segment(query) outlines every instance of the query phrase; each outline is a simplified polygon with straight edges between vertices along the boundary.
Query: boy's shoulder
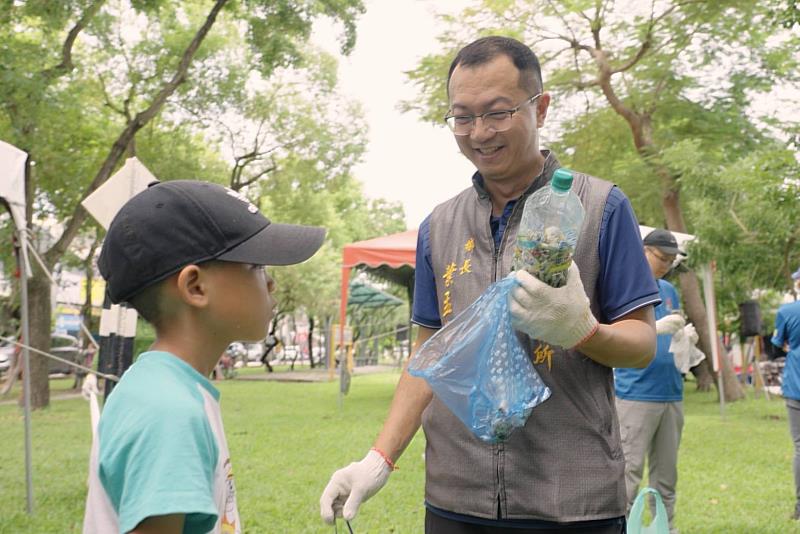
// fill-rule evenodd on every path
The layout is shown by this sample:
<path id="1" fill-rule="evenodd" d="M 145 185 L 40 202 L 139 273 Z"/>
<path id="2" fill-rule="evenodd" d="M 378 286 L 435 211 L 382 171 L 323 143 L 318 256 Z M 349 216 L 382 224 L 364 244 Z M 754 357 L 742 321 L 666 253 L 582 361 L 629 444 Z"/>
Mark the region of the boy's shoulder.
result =
<path id="1" fill-rule="evenodd" d="M 133 430 L 140 431 L 148 425 L 162 425 L 176 419 L 206 419 L 206 403 L 218 400 L 218 392 L 209 382 L 186 363 L 175 356 L 165 352 L 150 352 L 142 354 L 135 364 L 130 367 L 110 395 L 104 407 L 100 422 L 101 428 L 112 426 L 127 427 Z"/>

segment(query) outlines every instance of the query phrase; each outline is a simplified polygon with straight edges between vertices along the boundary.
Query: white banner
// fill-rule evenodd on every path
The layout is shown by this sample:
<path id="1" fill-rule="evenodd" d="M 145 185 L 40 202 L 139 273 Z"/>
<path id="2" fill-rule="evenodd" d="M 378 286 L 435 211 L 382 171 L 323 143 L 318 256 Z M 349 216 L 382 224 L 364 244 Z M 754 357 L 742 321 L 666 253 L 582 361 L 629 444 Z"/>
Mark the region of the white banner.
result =
<path id="1" fill-rule="evenodd" d="M 127 159 L 122 168 L 82 201 L 82 206 L 107 230 L 115 215 L 128 200 L 140 192 L 146 189 L 149 184 L 158 180 L 136 157 Z"/>
<path id="2" fill-rule="evenodd" d="M 25 186 L 25 164 L 27 157 L 27 153 L 7 143 L 0 141 L 0 197 L 8 201 L 15 224 L 17 228 L 24 228 L 26 219 Z"/>

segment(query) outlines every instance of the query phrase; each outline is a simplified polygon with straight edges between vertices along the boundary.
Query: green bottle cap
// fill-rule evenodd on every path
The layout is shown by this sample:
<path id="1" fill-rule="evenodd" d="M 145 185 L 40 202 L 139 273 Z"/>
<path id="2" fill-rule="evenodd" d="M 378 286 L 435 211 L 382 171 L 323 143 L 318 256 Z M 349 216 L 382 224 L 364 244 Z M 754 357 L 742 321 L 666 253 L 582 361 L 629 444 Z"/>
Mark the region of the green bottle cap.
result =
<path id="1" fill-rule="evenodd" d="M 573 180 L 573 174 L 569 169 L 563 168 L 559 168 L 554 173 L 551 180 L 551 187 L 560 192 L 566 192 L 570 190 Z"/>

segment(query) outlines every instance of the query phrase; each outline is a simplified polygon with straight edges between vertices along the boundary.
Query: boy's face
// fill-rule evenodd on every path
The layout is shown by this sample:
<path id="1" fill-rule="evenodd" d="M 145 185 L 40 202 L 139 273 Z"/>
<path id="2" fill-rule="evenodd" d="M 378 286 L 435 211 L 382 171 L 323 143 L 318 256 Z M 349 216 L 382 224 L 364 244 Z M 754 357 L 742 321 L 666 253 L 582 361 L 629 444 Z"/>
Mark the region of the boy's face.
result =
<path id="1" fill-rule="evenodd" d="M 214 262 L 208 268 L 212 283 L 210 289 L 210 310 L 213 319 L 212 323 L 214 328 L 219 328 L 219 335 L 238 341 L 256 341 L 265 338 L 269 322 L 273 319 L 276 302 L 272 294 L 275 289 L 275 283 L 262 266 L 229 262 Z"/>

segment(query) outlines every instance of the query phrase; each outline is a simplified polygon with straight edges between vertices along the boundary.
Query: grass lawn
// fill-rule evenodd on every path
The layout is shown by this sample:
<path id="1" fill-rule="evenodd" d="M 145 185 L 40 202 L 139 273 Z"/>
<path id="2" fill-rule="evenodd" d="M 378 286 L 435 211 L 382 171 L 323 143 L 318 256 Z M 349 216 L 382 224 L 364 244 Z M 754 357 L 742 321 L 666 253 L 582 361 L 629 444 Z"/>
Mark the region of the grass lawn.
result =
<path id="1" fill-rule="evenodd" d="M 318 498 L 332 471 L 363 456 L 381 426 L 399 373 L 356 376 L 340 411 L 337 383 L 286 383 L 230 380 L 219 383 L 226 429 L 234 463 L 240 511 L 247 533 L 332 533 L 333 529 L 322 524 L 318 514 Z M 715 393 L 700 394 L 688 383 L 685 405 L 686 419 L 680 457 L 680 477 L 678 487 L 678 526 L 683 533 L 800 533 L 800 526 L 787 519 L 793 506 L 792 449 L 783 401 L 754 399 L 727 405 L 725 419 L 721 418 Z M 31 519 L 25 513 L 25 488 L 22 414 L 15 405 L 0 405 L 0 533 L 80 533 L 86 487 L 85 482 L 90 440 L 88 404 L 81 399 L 54 400 L 49 409 L 33 414 L 35 513 Z M 399 463 L 400 467 L 383 491 L 365 504 L 352 526 L 355 533 L 422 533 L 424 470 L 423 460 L 424 438 L 420 432 Z M 53 382 L 53 390 L 71 387 L 69 378 Z"/>

